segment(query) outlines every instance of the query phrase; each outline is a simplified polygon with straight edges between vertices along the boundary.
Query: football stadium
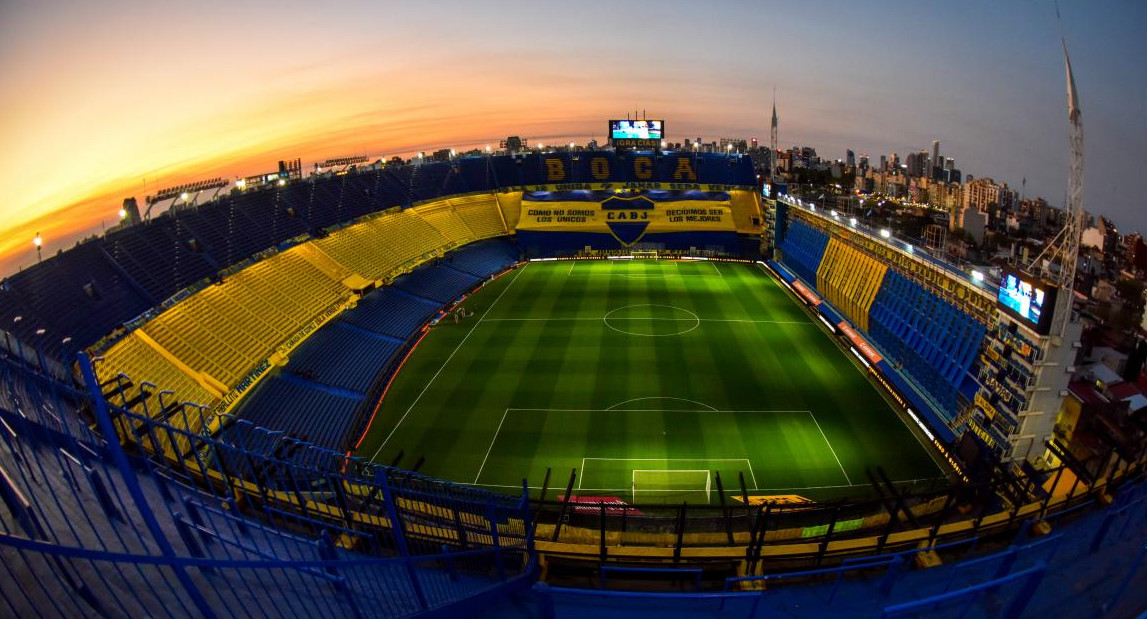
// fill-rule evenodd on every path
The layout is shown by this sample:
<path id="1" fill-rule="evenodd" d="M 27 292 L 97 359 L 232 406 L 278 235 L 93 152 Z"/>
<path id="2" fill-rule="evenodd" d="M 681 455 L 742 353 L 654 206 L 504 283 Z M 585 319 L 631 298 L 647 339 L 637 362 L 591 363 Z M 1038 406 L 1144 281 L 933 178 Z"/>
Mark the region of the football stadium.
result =
<path id="1" fill-rule="evenodd" d="M 4 603 L 11 616 L 317 616 L 588 616 L 592 614 L 755 616 L 781 611 L 797 616 L 1031 616 L 1137 612 L 1147 508 L 1141 461 L 1116 458 L 1101 470 L 1078 465 L 1047 441 L 1064 378 L 1062 368 L 1080 331 L 1069 302 L 1054 338 L 1054 289 L 1017 271 L 1001 283 L 974 276 L 914 246 L 760 184 L 750 158 L 737 154 L 648 150 L 629 127 L 633 148 L 496 154 L 403 164 L 365 163 L 329 173 L 235 186 L 212 199 L 97 237 L 3 280 L 0 480 Z"/>

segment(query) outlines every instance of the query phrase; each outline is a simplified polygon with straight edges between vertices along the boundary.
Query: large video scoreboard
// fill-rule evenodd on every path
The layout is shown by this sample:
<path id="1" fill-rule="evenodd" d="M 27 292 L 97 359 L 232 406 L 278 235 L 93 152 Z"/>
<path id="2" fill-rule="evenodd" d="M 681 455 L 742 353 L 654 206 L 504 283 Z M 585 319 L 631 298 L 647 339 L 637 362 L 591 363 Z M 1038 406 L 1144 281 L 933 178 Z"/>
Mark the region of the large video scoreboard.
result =
<path id="1" fill-rule="evenodd" d="M 609 133 L 611 142 L 615 148 L 652 149 L 659 148 L 664 135 L 664 120 L 632 120 L 609 120 Z"/>
<path id="2" fill-rule="evenodd" d="M 1025 322 L 1027 326 L 1042 335 L 1047 335 L 1050 329 L 1052 316 L 1058 292 L 1057 285 L 1016 270 L 1009 269 L 1004 272 L 998 292 L 999 306 L 1007 313 Z"/>

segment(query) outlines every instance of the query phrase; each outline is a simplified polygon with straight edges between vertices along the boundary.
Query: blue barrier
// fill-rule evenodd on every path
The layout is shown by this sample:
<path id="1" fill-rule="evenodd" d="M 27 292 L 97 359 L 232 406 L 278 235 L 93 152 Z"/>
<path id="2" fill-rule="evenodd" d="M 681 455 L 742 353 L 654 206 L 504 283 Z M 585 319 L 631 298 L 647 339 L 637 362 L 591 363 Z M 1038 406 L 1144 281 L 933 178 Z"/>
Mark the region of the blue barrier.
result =
<path id="1" fill-rule="evenodd" d="M 607 575 L 611 573 L 626 574 L 658 574 L 678 577 L 691 576 L 696 590 L 700 592 L 703 570 L 699 568 L 668 568 L 646 567 L 632 567 L 603 565 L 599 568 L 601 588 L 608 589 Z M 672 580 L 681 580 L 679 577 Z"/>

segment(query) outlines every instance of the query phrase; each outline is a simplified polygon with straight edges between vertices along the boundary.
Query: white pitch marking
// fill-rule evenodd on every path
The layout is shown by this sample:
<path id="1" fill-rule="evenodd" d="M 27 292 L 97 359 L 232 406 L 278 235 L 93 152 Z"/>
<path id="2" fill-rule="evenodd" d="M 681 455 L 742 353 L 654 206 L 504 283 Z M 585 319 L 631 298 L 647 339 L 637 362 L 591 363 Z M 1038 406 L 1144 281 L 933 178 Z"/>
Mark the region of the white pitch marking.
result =
<path id="1" fill-rule="evenodd" d="M 717 409 L 706 404 L 696 401 L 684 398 L 665 396 L 647 396 L 645 397 L 635 398 L 618 403 L 606 409 L 607 411 L 614 410 L 619 406 L 633 402 L 644 400 L 657 399 L 663 399 L 687 402 L 699 405 L 707 408 L 712 411 L 717 411 Z"/>
<path id="2" fill-rule="evenodd" d="M 816 324 L 810 321 L 798 320 L 766 320 L 744 319 L 687 318 L 661 317 L 610 317 L 609 321 L 691 321 L 737 323 L 760 324 Z M 602 321 L 604 318 L 578 317 L 554 317 L 552 318 L 501 318 L 487 319 L 486 322 L 559 322 L 582 321 Z"/>
<path id="3" fill-rule="evenodd" d="M 506 418 L 510 409 L 506 409 L 494 435 L 483 460 L 478 470 L 473 483 L 476 484 L 486 463 Z"/>
<path id="4" fill-rule="evenodd" d="M 551 408 L 521 408 L 514 407 L 507 409 L 513 411 L 542 412 L 708 412 L 731 413 L 812 413 L 806 409 L 746 410 L 690 410 L 686 409 L 678 410 L 654 409 L 623 409 L 619 410 L 605 409 L 573 409 Z"/>
<path id="5" fill-rule="evenodd" d="M 845 485 L 834 485 L 799 487 L 761 488 L 754 488 L 755 491 L 768 492 L 847 488 L 864 486 L 855 484 L 849 484 Z M 939 477 L 892 481 L 892 485 L 897 485 L 929 481 L 935 481 L 948 478 L 940 475 Z M 581 490 L 585 492 L 628 492 L 630 489 L 608 488 L 582 488 Z M 521 484 L 486 484 L 468 484 L 473 486 L 488 487 L 511 488 L 522 488 Z M 533 490 L 542 490 L 543 486 L 528 486 Z M 653 492 L 656 490 L 647 490 L 647 492 Z"/>
<path id="6" fill-rule="evenodd" d="M 516 281 L 519 276 L 531 263 L 527 263 L 521 269 L 516 272 L 513 278 L 488 308 L 447 358 L 442 365 L 411 404 L 380 446 L 372 456 L 371 461 L 375 459 L 423 396 L 450 361 L 482 322 Z"/>
<path id="7" fill-rule="evenodd" d="M 582 483 L 584 479 L 584 474 L 586 462 L 586 458 L 583 457 L 581 461 L 581 467 L 578 473 L 578 492 L 580 493 L 582 489 Z"/>
<path id="8" fill-rule="evenodd" d="M 813 420 L 822 436 L 825 441 L 844 475 L 849 486 L 853 485 L 839 458 L 816 418 L 811 410 L 807 411 Z"/>

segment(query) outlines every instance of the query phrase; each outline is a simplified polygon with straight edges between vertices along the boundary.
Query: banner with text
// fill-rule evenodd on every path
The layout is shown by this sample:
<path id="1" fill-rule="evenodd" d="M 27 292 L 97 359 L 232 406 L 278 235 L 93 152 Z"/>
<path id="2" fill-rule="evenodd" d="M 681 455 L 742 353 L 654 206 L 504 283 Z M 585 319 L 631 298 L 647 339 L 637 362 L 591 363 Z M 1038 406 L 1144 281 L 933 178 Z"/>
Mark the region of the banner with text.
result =
<path id="1" fill-rule="evenodd" d="M 612 235 L 626 247 L 636 244 L 645 234 L 675 232 L 735 232 L 735 226 L 729 202 L 713 200 L 679 200 L 657 201 L 645 196 L 628 197 L 612 196 L 600 201 L 543 201 L 523 199 L 517 230 L 567 232 L 607 233 Z"/>

